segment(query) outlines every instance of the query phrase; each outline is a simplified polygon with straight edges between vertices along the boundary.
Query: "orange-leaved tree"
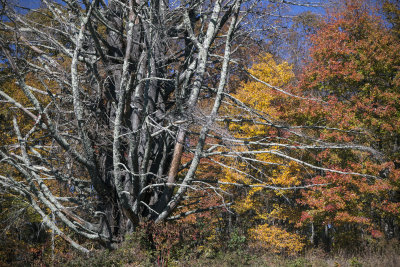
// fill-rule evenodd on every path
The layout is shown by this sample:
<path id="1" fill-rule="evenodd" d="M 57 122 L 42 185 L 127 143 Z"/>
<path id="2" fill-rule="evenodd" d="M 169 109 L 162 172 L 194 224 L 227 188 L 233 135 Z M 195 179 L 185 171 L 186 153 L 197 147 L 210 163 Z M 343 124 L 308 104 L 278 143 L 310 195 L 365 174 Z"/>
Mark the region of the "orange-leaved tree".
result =
<path id="1" fill-rule="evenodd" d="M 335 235 L 333 246 L 352 246 L 368 233 L 375 237 L 381 236 L 383 231 L 388 239 L 393 237 L 393 230 L 399 223 L 399 153 L 398 144 L 400 140 L 399 107 L 399 71 L 400 61 L 398 54 L 400 43 L 395 34 L 385 27 L 385 23 L 379 16 L 372 14 L 371 9 L 364 1 L 347 1 L 341 8 L 330 14 L 324 25 L 311 37 L 312 45 L 310 52 L 311 60 L 305 70 L 297 88 L 305 94 L 319 94 L 326 102 L 312 105 L 300 104 L 301 111 L 294 115 L 295 120 L 319 129 L 313 131 L 313 135 L 327 142 L 340 142 L 364 144 L 382 152 L 375 157 L 363 152 L 325 149 L 314 155 L 314 159 L 317 164 L 324 164 L 343 171 L 356 170 L 365 176 L 334 174 L 322 171 L 311 180 L 315 183 L 327 184 L 327 186 L 305 191 L 301 201 L 305 206 L 301 223 L 312 223 L 317 236 L 318 232 L 331 232 L 330 236 Z M 327 248 L 332 244 L 328 237 Z M 342 131 L 332 131 L 336 127 Z M 380 178 L 372 177 L 378 173 Z"/>

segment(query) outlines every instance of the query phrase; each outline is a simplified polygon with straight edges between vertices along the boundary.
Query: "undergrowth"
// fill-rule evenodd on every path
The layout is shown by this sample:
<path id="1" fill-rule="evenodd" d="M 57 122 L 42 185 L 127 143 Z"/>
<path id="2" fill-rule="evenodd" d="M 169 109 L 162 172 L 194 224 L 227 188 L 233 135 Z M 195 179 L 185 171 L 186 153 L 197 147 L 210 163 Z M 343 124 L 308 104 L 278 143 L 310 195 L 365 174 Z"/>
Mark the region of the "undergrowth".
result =
<path id="1" fill-rule="evenodd" d="M 191 244 L 175 244 L 175 248 L 171 250 L 166 254 L 165 251 L 160 251 L 154 248 L 154 244 L 151 244 L 147 235 L 142 233 L 136 233 L 127 237 L 124 243 L 117 249 L 112 251 L 104 250 L 96 250 L 89 257 L 78 255 L 69 256 L 67 261 L 61 261 L 55 264 L 61 266 L 148 266 L 166 267 L 169 266 L 202 266 L 206 267 L 215 266 L 269 266 L 273 267 L 277 266 L 298 267 L 348 266 L 353 267 L 400 266 L 400 247 L 398 241 L 376 243 L 376 244 L 361 245 L 357 251 L 345 250 L 339 250 L 328 253 L 319 248 L 310 248 L 294 256 L 273 253 L 263 250 L 255 250 L 247 245 L 245 239 L 236 233 L 231 240 L 219 246 L 212 242 L 208 245 L 204 243 L 198 242 L 196 247 Z"/>

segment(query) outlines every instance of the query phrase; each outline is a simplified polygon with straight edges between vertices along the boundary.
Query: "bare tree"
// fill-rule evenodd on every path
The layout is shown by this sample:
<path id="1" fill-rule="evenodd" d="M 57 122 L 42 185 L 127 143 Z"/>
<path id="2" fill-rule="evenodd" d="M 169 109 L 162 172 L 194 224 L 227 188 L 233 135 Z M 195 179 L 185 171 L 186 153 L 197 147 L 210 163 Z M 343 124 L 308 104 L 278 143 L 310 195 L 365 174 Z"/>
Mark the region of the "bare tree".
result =
<path id="1" fill-rule="evenodd" d="M 284 5 L 299 4 L 285 1 L 201 0 L 176 1 L 166 0 L 109 0 L 107 4 L 102 0 L 82 1 L 66 0 L 61 4 L 48 0 L 43 0 L 43 7 L 23 16 L 16 5 L 4 4 L 2 8 L 3 20 L 0 25 L 2 33 L 0 41 L 2 59 L 8 70 L 8 78 L 14 79 L 18 89 L 28 100 L 26 105 L 11 94 L 1 89 L 0 96 L 14 116 L 12 133 L 17 141 L 1 145 L 0 165 L 14 168 L 0 175 L 0 186 L 23 197 L 43 217 L 43 223 L 82 252 L 89 252 L 61 230 L 60 223 L 75 233 L 108 246 L 120 241 L 126 232 L 132 231 L 141 221 L 149 219 L 159 222 L 167 220 L 177 208 L 191 190 L 218 189 L 218 181 L 198 182 L 196 174 L 201 158 L 221 156 L 233 157 L 250 162 L 253 154 L 268 153 L 302 164 L 306 168 L 322 171 L 336 171 L 306 162 L 282 150 L 270 149 L 279 146 L 290 151 L 294 149 L 349 148 L 368 149 L 360 146 L 325 143 L 305 136 L 301 127 L 288 127 L 253 109 L 231 96 L 226 88 L 230 78 L 230 65 L 241 65 L 234 57 L 236 52 L 254 37 L 258 30 L 266 31 L 267 24 L 254 29 L 255 21 L 265 21 L 268 17 L 279 14 L 276 10 Z M 245 140 L 234 138 L 224 126 L 227 120 L 240 122 L 244 117 L 229 117 L 218 114 L 223 101 L 229 105 L 234 105 L 253 117 L 253 123 L 268 125 L 290 133 L 292 137 L 304 140 L 301 145 L 264 138 Z M 190 161 L 182 166 L 181 158 L 185 151 L 192 156 Z M 211 101 L 207 108 L 198 108 L 203 98 Z M 22 126 L 18 119 L 22 115 L 28 122 Z M 219 141 L 215 144 L 205 142 L 208 137 Z M 269 189 L 278 189 L 266 183 L 259 186 Z M 245 150 L 234 150 L 241 145 Z M 188 140 L 196 142 L 193 146 Z"/>

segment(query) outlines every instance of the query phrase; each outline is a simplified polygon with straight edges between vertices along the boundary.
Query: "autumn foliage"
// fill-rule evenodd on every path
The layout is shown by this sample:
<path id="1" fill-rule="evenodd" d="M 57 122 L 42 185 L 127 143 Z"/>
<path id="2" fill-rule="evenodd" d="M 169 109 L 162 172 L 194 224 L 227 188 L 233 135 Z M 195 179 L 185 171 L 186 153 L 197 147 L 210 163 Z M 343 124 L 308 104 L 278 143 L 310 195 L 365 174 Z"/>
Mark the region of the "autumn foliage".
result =
<path id="1" fill-rule="evenodd" d="M 372 147 L 375 151 L 372 155 L 364 151 L 326 148 L 303 152 L 302 156 L 317 166 L 326 165 L 338 172 L 320 171 L 307 171 L 296 163 L 287 164 L 280 158 L 264 153 L 256 154 L 250 161 L 264 162 L 251 164 L 245 160 L 237 162 L 238 171 L 227 169 L 224 181 L 251 185 L 245 194 L 239 193 L 235 210 L 244 216 L 250 214 L 248 221 L 250 237 L 260 245 L 273 251 L 300 251 L 307 242 L 316 245 L 321 244 L 326 250 L 348 248 L 356 242 L 365 241 L 365 236 L 376 238 L 395 238 L 398 228 L 400 211 L 399 194 L 399 108 L 398 104 L 399 92 L 400 43 L 394 29 L 387 28 L 383 19 L 367 5 L 361 1 L 348 1 L 334 10 L 329 10 L 328 15 L 315 34 L 310 35 L 310 58 L 296 83 L 290 67 L 287 63 L 277 64 L 271 55 L 265 55 L 249 70 L 250 74 L 265 82 L 252 81 L 242 84 L 234 96 L 277 121 L 288 121 L 293 125 L 305 125 L 303 133 L 327 143 L 357 144 Z M 232 132 L 244 139 L 264 134 L 266 139 L 274 140 L 280 133 L 268 126 L 254 123 L 255 118 L 241 116 L 250 123 L 232 123 L 228 126 Z M 312 184 L 324 185 L 301 190 L 301 194 L 268 189 L 266 194 L 261 193 L 266 189 L 256 186 L 264 183 L 284 187 Z M 300 97 L 289 96 L 275 90 L 274 85 Z M 260 180 L 260 173 L 269 175 L 267 180 Z M 279 146 L 270 148 L 280 151 Z M 253 174 L 250 178 L 242 173 Z M 350 174 L 356 171 L 362 175 Z"/>
<path id="2" fill-rule="evenodd" d="M 399 56 L 400 42 L 396 35 L 384 25 L 384 21 L 374 13 L 361 1 L 347 1 L 339 10 L 330 13 L 321 29 L 311 36 L 312 45 L 310 52 L 311 59 L 301 76 L 297 89 L 305 95 L 320 96 L 324 102 L 307 105 L 300 104 L 302 112 L 294 115 L 295 120 L 304 122 L 311 125 L 325 126 L 324 130 L 313 131 L 312 134 L 327 141 L 347 142 L 367 145 L 379 151 L 373 156 L 360 152 L 349 152 L 330 150 L 321 151 L 313 156 L 316 162 L 328 163 L 333 168 L 344 171 L 355 170 L 366 175 L 364 177 L 329 173 L 321 173 L 310 180 L 314 183 L 326 184 L 327 186 L 304 191 L 302 198 L 297 201 L 305 206 L 299 225 L 311 223 L 322 232 L 328 227 L 331 236 L 336 236 L 333 246 L 348 245 L 368 234 L 375 238 L 383 237 L 392 238 L 399 221 L 399 209 L 398 194 L 399 178 L 398 163 L 399 157 L 397 144 L 399 136 L 398 100 L 399 96 L 399 72 L 400 60 Z M 353 238 L 353 242 L 346 242 L 344 233 Z M 341 131 L 329 130 L 339 126 Z M 378 173 L 378 178 L 370 176 Z"/>
<path id="3" fill-rule="evenodd" d="M 205 140 L 205 153 L 211 151 L 212 157 L 203 157 L 192 185 L 188 186 L 188 194 L 172 215 L 171 222 L 156 224 L 149 222 L 141 223 L 139 227 L 149 249 L 158 252 L 153 255 L 160 266 L 166 265 L 170 259 L 184 255 L 189 250 L 196 251 L 197 255 L 213 255 L 216 251 L 248 248 L 252 250 L 287 255 L 295 255 L 313 247 L 322 247 L 326 251 L 353 250 L 385 240 L 400 240 L 400 15 L 398 1 L 383 1 L 382 6 L 373 6 L 362 0 L 348 0 L 327 11 L 311 35 L 307 35 L 308 57 L 295 72 L 289 60 L 267 51 L 257 54 L 240 50 L 246 64 L 235 66 L 240 74 L 230 78 L 234 85 L 230 99 L 226 98 L 220 115 Z M 29 252 L 26 261 L 34 261 L 44 253 L 48 256 L 51 232 L 38 229 L 41 219 L 25 202 L 0 191 L 1 203 L 0 224 L 5 230 L 0 257 L 17 248 Z M 3 146 L 13 143 L 13 117 L 25 135 L 33 122 L 20 110 L 10 111 L 4 108 L 0 112 L 0 137 Z M 189 165 L 194 158 L 193 148 L 199 138 L 199 128 L 192 127 L 186 136 L 181 165 Z M 16 88 L 16 80 L 6 78 L 0 82 L 4 92 L 25 105 L 28 101 Z M 70 187 L 47 180 L 46 186 L 65 195 L 76 195 Z M 208 91 L 203 91 L 198 113 L 212 110 Z M 44 84 L 55 92 L 60 89 L 49 81 L 42 83 L 32 78 L 25 81 L 45 91 Z M 19 210 L 25 223 L 17 220 L 18 227 L 11 227 L 9 222 Z M 17 174 L 0 162 L 0 175 L 4 176 Z M 59 242 L 57 254 L 67 255 L 65 243 Z M 188 168 L 181 167 L 177 175 L 177 181 L 186 175 Z M 61 166 L 65 163 L 59 154 L 52 164 Z M 44 146 L 49 141 L 41 132 L 36 131 Z M 75 170 L 78 177 L 85 181 L 85 173 Z M 211 79 L 207 83 L 210 88 L 218 84 Z M 31 231 L 41 234 L 36 239 L 30 236 Z M 51 100 L 41 97 L 44 104 Z M 222 137 L 215 135 L 218 131 L 223 132 Z"/>

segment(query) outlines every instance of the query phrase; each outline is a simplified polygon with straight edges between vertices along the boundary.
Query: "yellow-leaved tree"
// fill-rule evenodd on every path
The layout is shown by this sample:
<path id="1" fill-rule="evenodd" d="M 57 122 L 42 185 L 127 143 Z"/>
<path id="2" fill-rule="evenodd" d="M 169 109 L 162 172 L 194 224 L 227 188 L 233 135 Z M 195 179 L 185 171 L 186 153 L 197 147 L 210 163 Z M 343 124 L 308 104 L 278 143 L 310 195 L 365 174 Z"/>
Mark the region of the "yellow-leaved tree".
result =
<path id="1" fill-rule="evenodd" d="M 271 54 L 265 54 L 260 58 L 258 63 L 248 70 L 251 75 L 256 78 L 242 84 L 237 90 L 234 96 L 236 100 L 243 103 L 243 108 L 236 108 L 226 107 L 226 112 L 235 115 L 237 119 L 229 122 L 230 134 L 243 140 L 243 145 L 232 146 L 230 153 L 236 155 L 229 163 L 230 167 L 225 169 L 221 181 L 224 185 L 223 189 L 233 193 L 235 200 L 235 204 L 233 208 L 244 220 L 249 230 L 248 234 L 254 245 L 260 246 L 274 252 L 297 253 L 305 246 L 301 236 L 295 232 L 294 225 L 299 215 L 295 200 L 296 191 L 284 189 L 301 185 L 300 167 L 297 163 L 288 161 L 276 154 L 283 149 L 287 139 L 284 132 L 280 132 L 278 127 L 272 127 L 273 122 L 278 122 L 282 111 L 277 108 L 282 101 L 292 101 L 276 88 L 285 88 L 294 78 L 292 68 L 287 62 L 277 63 Z M 245 188 L 245 192 L 236 190 L 238 186 Z M 241 153 L 250 149 L 253 153 Z M 259 120 L 261 115 L 266 120 Z"/>

